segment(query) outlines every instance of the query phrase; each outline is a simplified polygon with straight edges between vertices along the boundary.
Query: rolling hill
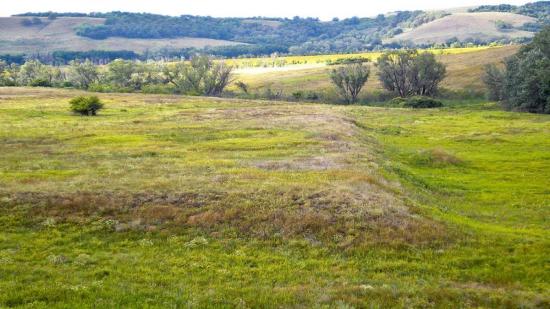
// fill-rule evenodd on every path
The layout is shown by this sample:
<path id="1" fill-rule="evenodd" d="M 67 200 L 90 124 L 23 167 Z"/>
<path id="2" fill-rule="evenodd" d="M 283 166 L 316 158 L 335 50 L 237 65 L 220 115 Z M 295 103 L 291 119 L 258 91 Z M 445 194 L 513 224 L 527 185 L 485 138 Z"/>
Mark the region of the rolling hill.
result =
<path id="1" fill-rule="evenodd" d="M 532 37 L 534 33 L 517 29 L 527 23 L 535 23 L 536 19 L 528 16 L 504 12 L 480 12 L 478 13 L 455 13 L 422 25 L 398 35 L 388 40 L 392 42 L 409 41 L 415 44 L 423 44 L 444 43 L 455 38 L 459 41 L 473 40 L 484 41 L 496 40 L 500 38 L 511 39 Z M 511 25 L 512 29 L 499 30 L 497 26 L 499 22 Z"/>
<path id="2" fill-rule="evenodd" d="M 550 21 L 550 1 L 540 1 L 519 6 L 505 5 L 453 8 L 435 11 L 398 11 L 371 17 L 356 17 L 323 21 L 316 18 L 276 18 L 254 17 L 247 18 L 196 16 L 189 15 L 171 16 L 143 13 L 117 12 L 93 13 L 79 13 L 31 12 L 9 17 L 0 18 L 0 58 L 9 61 L 22 62 L 25 56 L 35 57 L 46 63 L 65 63 L 78 58 L 91 58 L 95 61 L 106 62 L 117 58 L 134 59 L 173 59 L 188 58 L 197 53 L 203 53 L 222 58 L 263 57 L 275 54 L 308 55 L 347 53 L 357 53 L 400 48 L 467 47 L 473 45 L 506 44 L 522 44 L 527 42 Z"/>
<path id="3" fill-rule="evenodd" d="M 289 95 L 297 91 L 311 91 L 319 93 L 329 93 L 333 86 L 327 76 L 333 67 L 325 65 L 325 61 L 331 56 L 321 56 L 288 57 L 287 62 L 298 61 L 303 64 L 279 68 L 263 67 L 246 68 L 237 70 L 237 78 L 249 85 L 251 91 L 264 92 L 268 89 L 275 92 L 280 92 L 284 95 Z M 518 44 L 505 47 L 461 49 L 451 49 L 436 51 L 437 59 L 447 65 L 447 74 L 441 85 L 445 88 L 454 91 L 466 91 L 481 92 L 485 90 L 484 85 L 481 79 L 485 65 L 500 62 L 516 53 L 519 48 Z M 375 78 L 370 78 L 365 88 L 365 93 L 371 93 L 382 90 L 379 80 Z M 335 58 L 348 56 L 351 57 L 358 56 L 374 60 L 379 53 L 366 53 L 364 54 L 341 55 L 333 56 Z M 371 65 L 371 75 L 375 77 L 377 73 L 377 66 Z M 250 62 L 250 60 L 243 59 L 244 62 Z"/>
<path id="4" fill-rule="evenodd" d="M 356 17 L 323 21 L 316 18 L 263 18 L 259 17 L 245 18 L 218 18 L 191 15 L 169 16 L 145 13 L 114 12 L 102 13 L 27 13 L 12 17 L 0 19 L 0 54 L 15 53 L 36 55 L 57 51 L 72 52 L 96 50 L 111 51 L 125 50 L 140 54 L 153 53 L 156 57 L 171 58 L 187 57 L 198 50 L 212 55 L 231 58 L 245 56 L 261 56 L 276 53 L 301 55 L 306 54 L 356 53 L 365 51 L 416 46 L 423 48 L 441 44 L 464 46 L 470 44 L 483 45 L 495 42 L 503 44 L 526 42 L 549 21 L 550 1 L 540 1 L 522 6 L 505 5 L 457 8 L 440 11 L 398 11 L 371 17 Z"/>
<path id="5" fill-rule="evenodd" d="M 41 23 L 36 25 L 24 26 L 22 22 L 28 18 L 22 17 L 5 17 L 0 19 L 0 54 L 14 54 L 23 53 L 27 54 L 46 53 L 57 51 L 79 51 L 102 50 L 110 51 L 121 50 L 128 50 L 140 53 L 147 51 L 156 51 L 164 48 L 179 49 L 194 47 L 198 48 L 233 45 L 242 43 L 206 38 L 191 38 L 187 37 L 150 39 L 136 38 L 111 37 L 104 40 L 98 40 L 76 35 L 76 28 L 83 24 L 94 25 L 101 25 L 105 22 L 105 18 L 75 17 L 59 17 L 55 19 L 40 18 Z"/>

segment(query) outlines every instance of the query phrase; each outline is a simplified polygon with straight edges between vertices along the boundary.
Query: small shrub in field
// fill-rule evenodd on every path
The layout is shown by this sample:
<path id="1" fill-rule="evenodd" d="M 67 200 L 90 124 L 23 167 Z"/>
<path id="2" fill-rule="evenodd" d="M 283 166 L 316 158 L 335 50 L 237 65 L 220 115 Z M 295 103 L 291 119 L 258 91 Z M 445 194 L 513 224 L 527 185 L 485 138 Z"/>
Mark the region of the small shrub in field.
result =
<path id="1" fill-rule="evenodd" d="M 342 65 L 346 64 L 363 63 L 371 61 L 367 58 L 362 57 L 358 56 L 360 57 L 343 58 L 339 58 L 335 60 L 328 60 L 327 63 L 329 65 Z"/>
<path id="2" fill-rule="evenodd" d="M 463 164 L 462 160 L 456 156 L 440 148 L 431 149 L 422 151 L 418 153 L 414 156 L 414 161 L 415 165 L 422 166 L 442 167 L 445 166 L 455 166 Z"/>
<path id="3" fill-rule="evenodd" d="M 389 106 L 392 106 L 399 107 L 404 106 L 404 105 L 407 101 L 407 99 L 400 97 L 396 97 L 387 102 Z"/>
<path id="4" fill-rule="evenodd" d="M 74 86 L 74 84 L 72 82 L 68 81 L 64 81 L 61 85 L 62 88 L 73 88 Z"/>
<path id="5" fill-rule="evenodd" d="M 300 90 L 292 93 L 293 100 L 294 99 L 300 101 L 306 99 L 304 100 L 314 101 L 319 100 L 320 97 L 318 93 L 311 91 L 309 91 L 305 92 Z"/>
<path id="6" fill-rule="evenodd" d="M 266 99 L 273 100 L 277 100 L 281 99 L 283 95 L 283 91 L 281 90 L 273 90 L 269 87 L 265 89 L 261 95 L 261 97 Z"/>
<path id="7" fill-rule="evenodd" d="M 301 100 L 304 96 L 304 92 L 300 90 L 298 91 L 296 91 L 292 93 L 292 97 L 296 100 Z"/>
<path id="8" fill-rule="evenodd" d="M 83 115 L 91 116 L 95 116 L 99 110 L 103 108 L 103 105 L 100 100 L 97 96 L 78 96 L 80 97 L 73 98 L 70 102 L 71 110 L 76 113 Z"/>
<path id="9" fill-rule="evenodd" d="M 74 259 L 73 263 L 79 266 L 85 266 L 96 263 L 95 262 L 95 261 L 90 255 L 86 254 L 80 254 Z"/>
<path id="10" fill-rule="evenodd" d="M 45 79 L 38 78 L 31 81 L 30 86 L 35 87 L 50 87 L 52 86 L 50 82 L 49 81 Z"/>
<path id="11" fill-rule="evenodd" d="M 64 264 L 68 262 L 68 258 L 63 255 L 49 255 L 47 258 L 50 263 L 57 265 Z"/>
<path id="12" fill-rule="evenodd" d="M 312 100 L 314 101 L 319 99 L 320 98 L 319 94 L 313 91 L 308 91 L 307 93 L 306 91 L 305 98 L 308 100 Z"/>
<path id="13" fill-rule="evenodd" d="M 406 99 L 406 100 L 402 105 L 403 107 L 418 108 L 434 108 L 441 107 L 443 106 L 442 102 L 439 101 L 432 98 L 420 96 L 417 96 Z"/>
<path id="14" fill-rule="evenodd" d="M 208 240 L 206 238 L 202 237 L 197 237 L 192 240 L 184 244 L 184 247 L 189 248 L 194 248 L 207 245 L 208 244 Z"/>

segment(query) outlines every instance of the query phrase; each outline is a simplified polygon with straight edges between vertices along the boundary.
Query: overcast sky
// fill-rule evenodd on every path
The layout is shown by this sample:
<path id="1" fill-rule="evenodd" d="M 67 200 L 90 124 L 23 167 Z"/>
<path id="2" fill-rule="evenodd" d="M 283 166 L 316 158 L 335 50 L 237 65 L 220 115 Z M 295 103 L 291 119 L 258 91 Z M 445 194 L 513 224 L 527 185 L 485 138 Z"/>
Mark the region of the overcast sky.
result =
<path id="1" fill-rule="evenodd" d="M 317 17 L 326 20 L 336 17 L 342 18 L 355 16 L 364 17 L 400 10 L 421 10 L 440 9 L 487 4 L 522 4 L 534 1 L 510 0 L 495 1 L 469 0 L 385 0 L 380 1 L 356 0 L 339 0 L 335 1 L 317 0 L 273 0 L 269 1 L 259 0 L 88 0 L 84 1 L 74 0 L 0 0 L 0 16 L 9 16 L 17 13 L 50 11 L 63 12 L 106 12 L 115 10 L 137 12 L 146 12 L 170 15 L 205 15 L 219 17 L 250 17 L 255 16 L 278 17 L 291 17 L 295 16 L 310 17 Z"/>

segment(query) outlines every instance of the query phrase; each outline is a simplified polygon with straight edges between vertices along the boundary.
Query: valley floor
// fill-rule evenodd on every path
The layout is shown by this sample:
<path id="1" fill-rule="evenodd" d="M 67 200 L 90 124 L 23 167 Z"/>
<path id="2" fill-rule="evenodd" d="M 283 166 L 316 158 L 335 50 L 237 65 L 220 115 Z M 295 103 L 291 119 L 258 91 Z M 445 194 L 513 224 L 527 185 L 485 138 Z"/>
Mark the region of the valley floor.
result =
<path id="1" fill-rule="evenodd" d="M 443 308 L 478 307 L 545 308 L 550 306 L 550 231 L 550 116 L 505 112 L 490 102 L 446 102 L 447 108 L 428 110 L 311 104 L 135 94 L 101 94 L 107 108 L 96 117 L 73 116 L 68 110 L 68 100 L 82 92 L 50 89 L 0 88 L 0 307 L 308 307 L 347 308 L 430 307 Z"/>

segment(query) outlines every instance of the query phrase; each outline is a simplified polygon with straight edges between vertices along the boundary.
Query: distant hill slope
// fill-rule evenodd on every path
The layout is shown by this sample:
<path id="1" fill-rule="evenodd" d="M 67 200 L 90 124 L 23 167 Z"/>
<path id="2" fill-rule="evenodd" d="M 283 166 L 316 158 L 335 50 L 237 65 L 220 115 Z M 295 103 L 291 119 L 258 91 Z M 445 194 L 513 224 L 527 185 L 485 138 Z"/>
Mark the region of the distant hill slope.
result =
<path id="1" fill-rule="evenodd" d="M 23 26 L 24 17 L 6 17 L 0 19 L 0 54 L 13 53 L 46 53 L 61 50 L 65 51 L 114 50 L 128 50 L 140 53 L 158 50 L 165 48 L 180 49 L 193 47 L 200 48 L 241 44 L 236 42 L 203 38 L 144 39 L 112 37 L 104 40 L 96 40 L 76 35 L 75 29 L 82 24 L 101 25 L 106 21 L 101 18 L 79 17 L 59 17 L 53 20 L 45 18 L 40 18 L 42 24 Z"/>
<path id="2" fill-rule="evenodd" d="M 485 41 L 502 38 L 510 39 L 521 38 L 531 38 L 535 33 L 516 29 L 527 23 L 535 23 L 537 19 L 530 17 L 513 13 L 497 12 L 481 12 L 479 13 L 455 13 L 425 24 L 396 36 L 389 40 L 391 42 L 408 41 L 419 44 L 444 43 L 456 37 L 459 41 L 472 40 Z M 500 30 L 496 27 L 498 22 L 509 24 L 514 27 L 511 29 Z"/>
<path id="3" fill-rule="evenodd" d="M 355 53 L 371 50 L 410 47 L 428 48 L 435 44 L 445 44 L 453 47 L 466 46 L 470 43 L 485 45 L 495 42 L 501 44 L 526 42 L 545 25 L 550 23 L 550 1 L 542 1 L 520 6 L 505 5 L 470 7 L 436 11 L 399 11 L 372 17 L 356 17 L 323 21 L 316 18 L 263 18 L 259 17 L 245 18 L 218 18 L 192 15 L 170 16 L 146 13 L 117 12 L 95 13 L 26 13 L 13 18 L 0 19 L 0 55 L 7 53 L 42 54 L 54 51 L 72 52 L 99 50 L 112 54 L 114 50 L 126 50 L 152 56 L 170 58 L 188 57 L 198 51 L 189 48 L 202 49 L 209 46 L 204 52 L 220 57 L 263 56 L 275 53 L 300 55 L 307 54 Z M 64 55 L 63 60 L 71 59 L 71 55 Z"/>

